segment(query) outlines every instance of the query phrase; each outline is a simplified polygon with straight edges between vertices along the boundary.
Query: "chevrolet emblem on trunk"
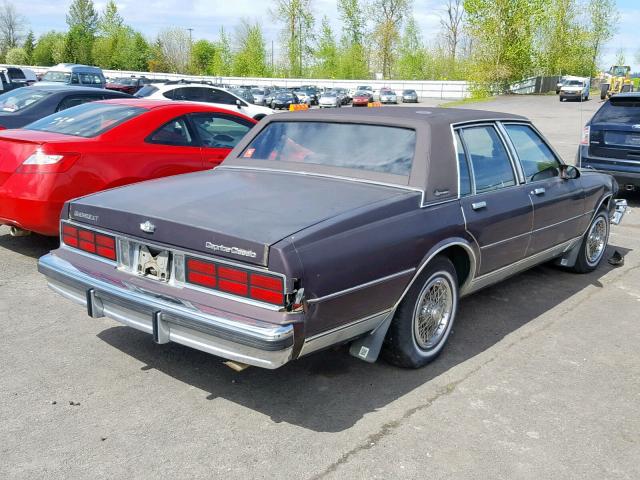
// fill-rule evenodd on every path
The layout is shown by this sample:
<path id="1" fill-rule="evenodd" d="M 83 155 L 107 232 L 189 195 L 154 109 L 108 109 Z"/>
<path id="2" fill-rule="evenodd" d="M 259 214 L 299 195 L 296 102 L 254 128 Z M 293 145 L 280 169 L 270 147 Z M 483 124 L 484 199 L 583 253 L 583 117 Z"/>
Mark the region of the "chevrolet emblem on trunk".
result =
<path id="1" fill-rule="evenodd" d="M 149 221 L 140 224 L 140 228 L 143 232 L 148 233 L 154 233 L 156 228 L 154 224 Z"/>

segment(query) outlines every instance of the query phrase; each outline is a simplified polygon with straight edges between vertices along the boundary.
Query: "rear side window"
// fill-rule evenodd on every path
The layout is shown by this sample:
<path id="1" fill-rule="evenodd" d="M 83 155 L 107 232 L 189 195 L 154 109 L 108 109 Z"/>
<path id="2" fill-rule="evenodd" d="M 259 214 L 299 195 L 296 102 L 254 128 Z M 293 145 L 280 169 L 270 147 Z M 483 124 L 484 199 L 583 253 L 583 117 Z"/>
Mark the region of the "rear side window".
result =
<path id="1" fill-rule="evenodd" d="M 69 96 L 63 99 L 58 106 L 57 111 L 60 111 L 86 103 L 103 99 L 103 95 L 96 96 L 86 95 L 80 96 Z"/>
<path id="2" fill-rule="evenodd" d="M 5 112 L 14 113 L 36 104 L 50 95 L 50 93 L 34 88 L 20 88 L 0 95 L 0 111 Z"/>
<path id="3" fill-rule="evenodd" d="M 482 193 L 516 185 L 514 172 L 506 149 L 496 130 L 493 126 L 479 126 L 462 129 L 462 139 L 472 167 L 476 193 Z"/>
<path id="4" fill-rule="evenodd" d="M 161 127 L 146 140 L 151 143 L 175 146 L 190 146 L 194 144 L 193 138 L 189 130 L 186 119 L 183 116 L 170 121 Z"/>
<path id="5" fill-rule="evenodd" d="M 593 117 L 592 123 L 606 123 L 629 124 L 640 124 L 640 97 L 636 98 L 617 98 L 607 101 Z"/>
<path id="6" fill-rule="evenodd" d="M 145 108 L 91 102 L 83 104 L 43 118 L 25 127 L 25 129 L 64 134 L 89 138 L 98 136 L 119 125 L 147 111 Z"/>
<path id="7" fill-rule="evenodd" d="M 101 78 L 97 74 L 87 73 L 82 73 L 78 76 L 80 76 L 80 80 L 82 84 L 91 85 L 100 85 L 102 82 Z"/>
<path id="8" fill-rule="evenodd" d="M 524 125 L 506 124 L 505 127 L 518 156 L 528 182 L 535 179 L 540 180 L 558 175 L 559 162 L 551 150 L 542 139 L 531 127 Z M 539 175 L 542 171 L 546 175 Z"/>
<path id="9" fill-rule="evenodd" d="M 153 94 L 158 91 L 158 88 L 152 85 L 147 85 L 143 87 L 139 90 L 139 91 L 135 93 L 135 96 L 140 98 L 149 96 Z"/>

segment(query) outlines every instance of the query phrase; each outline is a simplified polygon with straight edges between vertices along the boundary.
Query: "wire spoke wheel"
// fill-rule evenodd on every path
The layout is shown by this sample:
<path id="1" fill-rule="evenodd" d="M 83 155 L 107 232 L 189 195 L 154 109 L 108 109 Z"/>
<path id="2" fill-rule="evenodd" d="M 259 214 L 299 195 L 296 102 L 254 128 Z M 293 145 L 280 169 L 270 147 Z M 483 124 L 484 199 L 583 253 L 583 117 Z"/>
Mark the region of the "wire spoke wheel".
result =
<path id="1" fill-rule="evenodd" d="M 592 266 L 599 262 L 603 254 L 606 247 L 608 235 L 608 231 L 606 219 L 600 216 L 592 225 L 588 233 L 585 250 L 587 263 Z"/>
<path id="2" fill-rule="evenodd" d="M 429 350 L 438 345 L 444 336 L 452 316 L 454 296 L 449 281 L 443 276 L 439 276 L 434 277 L 426 284 L 421 293 L 415 309 L 413 319 L 414 335 L 417 345 L 424 350 Z"/>

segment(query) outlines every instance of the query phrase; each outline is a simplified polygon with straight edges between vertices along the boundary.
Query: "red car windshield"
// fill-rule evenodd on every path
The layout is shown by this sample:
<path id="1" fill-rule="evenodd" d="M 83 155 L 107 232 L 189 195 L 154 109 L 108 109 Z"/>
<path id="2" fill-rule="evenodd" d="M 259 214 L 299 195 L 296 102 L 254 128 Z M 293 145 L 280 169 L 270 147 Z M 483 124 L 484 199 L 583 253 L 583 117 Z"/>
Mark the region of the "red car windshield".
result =
<path id="1" fill-rule="evenodd" d="M 100 103 L 92 102 L 70 108 L 43 118 L 24 127 L 26 129 L 77 136 L 88 138 L 96 137 L 125 122 L 147 111 L 143 108 L 123 105 Z"/>

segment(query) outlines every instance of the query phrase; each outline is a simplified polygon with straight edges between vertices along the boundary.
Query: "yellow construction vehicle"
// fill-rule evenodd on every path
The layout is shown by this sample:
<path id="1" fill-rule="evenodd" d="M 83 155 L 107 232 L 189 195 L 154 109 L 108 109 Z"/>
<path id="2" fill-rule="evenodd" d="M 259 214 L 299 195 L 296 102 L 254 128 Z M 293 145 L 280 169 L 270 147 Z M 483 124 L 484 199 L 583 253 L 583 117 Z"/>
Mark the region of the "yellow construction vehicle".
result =
<path id="1" fill-rule="evenodd" d="M 600 89 L 600 98 L 603 100 L 618 93 L 633 91 L 633 84 L 630 76 L 631 66 L 625 66 L 613 65 L 610 69 L 604 76 Z"/>

